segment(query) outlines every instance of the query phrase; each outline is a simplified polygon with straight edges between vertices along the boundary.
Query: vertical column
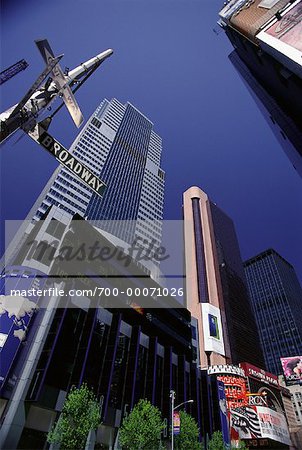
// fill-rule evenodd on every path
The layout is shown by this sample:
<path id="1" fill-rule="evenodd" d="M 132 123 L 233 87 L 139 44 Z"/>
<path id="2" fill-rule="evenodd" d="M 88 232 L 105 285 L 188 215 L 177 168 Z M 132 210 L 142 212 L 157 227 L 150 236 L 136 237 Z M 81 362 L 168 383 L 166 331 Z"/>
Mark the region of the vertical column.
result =
<path id="1" fill-rule="evenodd" d="M 146 394 L 147 398 L 151 401 L 152 404 L 155 404 L 156 394 L 156 383 L 157 357 L 156 359 L 157 353 L 157 337 L 150 337 L 149 344 L 149 353 L 147 373 L 147 379 Z"/>
<path id="2" fill-rule="evenodd" d="M 107 412 L 108 404 L 110 393 L 110 389 L 113 372 L 114 368 L 114 364 L 118 342 L 121 322 L 121 314 L 119 313 L 117 314 L 113 314 L 111 326 L 105 356 L 105 361 L 103 371 L 103 375 L 100 386 L 101 386 L 100 395 L 104 395 L 104 399 L 102 415 L 102 419 L 105 420 Z"/>
<path id="3" fill-rule="evenodd" d="M 134 405 L 134 399 L 136 383 L 136 378 L 138 359 L 141 328 L 140 326 L 135 326 L 132 330 L 128 363 L 126 379 L 125 394 L 125 403 L 129 405 L 130 411 Z"/>

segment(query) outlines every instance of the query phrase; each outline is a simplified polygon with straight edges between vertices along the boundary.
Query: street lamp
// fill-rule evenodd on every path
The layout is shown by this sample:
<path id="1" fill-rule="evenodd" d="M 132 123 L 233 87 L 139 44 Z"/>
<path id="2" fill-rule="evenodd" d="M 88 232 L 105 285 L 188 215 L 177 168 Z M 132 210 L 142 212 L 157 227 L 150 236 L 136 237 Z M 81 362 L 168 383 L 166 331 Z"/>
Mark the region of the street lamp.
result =
<path id="1" fill-rule="evenodd" d="M 175 392 L 174 390 L 170 390 L 171 406 L 171 446 L 171 450 L 174 450 L 174 411 L 180 407 L 181 406 L 188 403 L 192 403 L 195 401 L 193 400 L 189 400 L 181 403 L 176 406 L 174 406 L 175 396 Z"/>

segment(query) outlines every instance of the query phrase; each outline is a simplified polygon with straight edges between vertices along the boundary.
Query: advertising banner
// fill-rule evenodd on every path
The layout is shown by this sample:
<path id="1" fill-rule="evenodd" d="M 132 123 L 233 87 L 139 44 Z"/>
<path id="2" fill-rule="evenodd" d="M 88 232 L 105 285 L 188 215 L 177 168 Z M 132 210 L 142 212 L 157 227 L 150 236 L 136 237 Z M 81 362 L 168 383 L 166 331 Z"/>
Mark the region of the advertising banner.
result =
<path id="1" fill-rule="evenodd" d="M 257 413 L 256 407 L 250 406 L 244 406 L 240 407 L 234 408 L 230 410 L 230 421 L 231 433 L 233 440 L 239 439 L 254 439 L 262 437 L 261 432 L 260 425 Z"/>
<path id="2" fill-rule="evenodd" d="M 217 379 L 218 395 L 219 406 L 220 416 L 220 420 L 223 439 L 225 448 L 230 450 L 230 441 L 229 424 L 228 417 L 227 404 L 225 392 L 225 387 L 223 382 L 218 380 Z"/>
<path id="3" fill-rule="evenodd" d="M 264 383 L 275 387 L 280 388 L 277 376 L 268 372 L 249 363 L 243 362 L 245 363 L 240 363 L 240 367 L 244 370 L 245 376 L 253 378 L 259 380 Z"/>
<path id="4" fill-rule="evenodd" d="M 288 429 L 286 420 L 284 415 L 269 408 L 257 406 L 256 408 L 259 420 L 261 432 L 261 436 L 264 438 L 269 438 L 287 445 L 291 443 Z"/>
<path id="5" fill-rule="evenodd" d="M 286 385 L 291 385 L 302 384 L 302 356 L 294 356 L 296 357 L 281 358 L 281 362 L 284 374 Z"/>
<path id="6" fill-rule="evenodd" d="M 208 303 L 204 303 L 201 305 L 202 309 L 203 329 L 204 337 L 204 341 L 205 351 L 214 352 L 225 356 L 225 351 L 224 346 L 222 328 L 220 309 Z"/>
<path id="7" fill-rule="evenodd" d="M 173 434 L 176 435 L 180 433 L 180 413 L 177 411 L 176 410 L 173 414 Z"/>
<path id="8" fill-rule="evenodd" d="M 266 33 L 275 38 L 281 41 L 298 50 L 302 51 L 302 41 L 301 37 L 302 29 L 302 3 L 297 4 L 283 15 L 281 19 L 276 22 L 266 30 Z"/>
<path id="9" fill-rule="evenodd" d="M 266 438 L 288 445 L 291 443 L 288 429 L 285 417 L 283 414 L 266 407 L 254 406 L 243 406 L 231 410 L 231 434 L 233 438 L 248 439 L 255 439 Z"/>
<path id="10" fill-rule="evenodd" d="M 298 75 L 301 74 L 302 41 L 301 37 L 302 33 L 302 2 L 297 1 L 284 12 L 280 16 L 279 20 L 276 19 L 256 35 L 256 37 L 261 46 L 269 53 L 286 65 L 288 65 L 291 70 L 298 71 Z"/>

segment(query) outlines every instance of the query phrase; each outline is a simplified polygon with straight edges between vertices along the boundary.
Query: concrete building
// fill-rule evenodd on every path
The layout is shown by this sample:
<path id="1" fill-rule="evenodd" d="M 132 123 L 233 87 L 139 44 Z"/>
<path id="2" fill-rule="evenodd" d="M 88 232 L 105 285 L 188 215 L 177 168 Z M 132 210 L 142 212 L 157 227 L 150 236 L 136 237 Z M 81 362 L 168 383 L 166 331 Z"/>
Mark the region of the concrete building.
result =
<path id="1" fill-rule="evenodd" d="M 202 367 L 229 363 L 234 364 L 244 361 L 249 361 L 263 368 L 264 364 L 258 334 L 247 291 L 245 277 L 236 234 L 232 220 L 216 205 L 209 198 L 206 193 L 197 187 L 192 187 L 184 193 L 183 202 L 184 222 L 186 285 L 187 307 L 197 320 L 199 343 L 198 363 Z"/>
<path id="2" fill-rule="evenodd" d="M 102 424 L 95 437 L 97 444 L 112 449 L 117 443 L 117 432 L 122 420 L 141 398 L 146 398 L 159 407 L 169 428 L 171 414 L 169 393 L 171 389 L 175 390 L 178 404 L 193 398 L 194 402 L 188 406 L 188 412 L 192 413 L 202 431 L 206 413 L 202 399 L 203 391 L 201 373 L 192 359 L 190 313 L 171 296 L 155 295 L 162 288 L 138 266 L 134 260 L 115 247 L 99 230 L 77 215 L 72 219 L 69 214 L 53 205 L 41 220 L 29 225 L 26 240 L 19 249 L 13 265 L 7 266 L 2 278 L 3 290 L 8 296 L 12 289 L 19 289 L 20 293 L 16 300 L 20 303 L 20 320 L 15 320 L 16 306 L 10 316 L 10 302 L 1 303 L 4 310 L 1 333 L 1 353 L 7 362 L 1 369 L 1 448 L 12 449 L 18 448 L 39 449 L 46 445 L 46 434 L 59 416 L 67 393 L 73 385 L 78 386 L 85 382 L 92 388 L 100 401 Z M 79 248 L 91 248 L 97 241 L 100 249 L 106 249 L 106 259 L 84 253 L 80 259 L 69 257 L 68 248 L 74 255 Z M 33 297 L 28 295 L 33 288 L 47 290 Z M 110 295 L 94 294 L 102 289 L 110 290 Z M 138 295 L 144 288 L 150 295 Z M 23 292 L 27 293 L 27 299 L 19 299 Z"/>

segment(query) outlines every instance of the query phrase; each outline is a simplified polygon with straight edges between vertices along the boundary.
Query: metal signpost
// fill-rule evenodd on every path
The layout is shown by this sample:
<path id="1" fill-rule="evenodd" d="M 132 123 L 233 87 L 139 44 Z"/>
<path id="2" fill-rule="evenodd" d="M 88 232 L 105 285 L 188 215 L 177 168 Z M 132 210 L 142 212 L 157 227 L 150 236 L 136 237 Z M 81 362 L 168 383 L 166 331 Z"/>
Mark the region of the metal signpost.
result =
<path id="1" fill-rule="evenodd" d="M 14 132 L 20 128 L 27 132 L 32 129 L 37 123 L 38 116 L 45 112 L 56 98 L 61 98 L 65 104 L 73 120 L 78 128 L 84 119 L 74 96 L 74 93 L 101 64 L 106 59 L 113 54 L 113 49 L 108 49 L 75 68 L 67 73 L 63 73 L 61 68 L 59 62 L 63 55 L 55 57 L 53 52 L 47 40 L 36 40 L 36 44 L 46 64 L 45 68 L 19 103 L 0 114 L 0 143 L 10 137 Z M 41 85 L 50 74 L 50 76 L 42 86 Z M 74 91 L 71 90 L 74 85 Z"/>
<path id="2" fill-rule="evenodd" d="M 179 434 L 180 432 L 180 418 L 179 413 L 176 413 L 176 410 L 181 406 L 188 403 L 192 403 L 195 401 L 193 400 L 189 400 L 181 403 L 174 407 L 175 398 L 176 394 L 174 390 L 170 390 L 171 406 L 171 450 L 174 450 L 174 434 Z M 174 424 L 174 420 L 175 418 L 175 422 Z"/>

